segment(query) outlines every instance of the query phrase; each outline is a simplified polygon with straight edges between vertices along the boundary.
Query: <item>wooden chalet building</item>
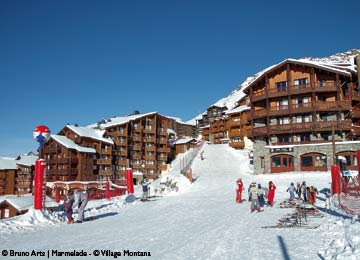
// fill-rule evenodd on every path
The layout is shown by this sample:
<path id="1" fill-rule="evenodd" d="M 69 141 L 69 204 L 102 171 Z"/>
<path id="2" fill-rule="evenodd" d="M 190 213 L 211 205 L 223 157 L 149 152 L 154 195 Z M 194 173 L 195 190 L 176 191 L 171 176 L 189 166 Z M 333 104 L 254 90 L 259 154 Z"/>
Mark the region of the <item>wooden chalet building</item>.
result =
<path id="1" fill-rule="evenodd" d="M 112 147 L 114 143 L 111 138 L 107 137 L 105 131 L 71 125 L 66 125 L 59 133 L 58 135 L 51 135 L 50 140 L 45 143 L 41 152 L 42 156 L 46 161 L 47 167 L 47 173 L 46 177 L 48 182 L 59 181 L 90 181 L 96 179 L 105 179 L 112 174 L 111 168 L 112 166 Z"/>
<path id="2" fill-rule="evenodd" d="M 229 142 L 229 146 L 236 149 L 244 149 L 246 145 L 247 134 L 247 130 L 249 129 L 248 125 L 247 114 L 249 110 L 249 107 L 245 105 L 241 105 L 227 112 L 226 111 L 227 119 L 227 124 Z"/>
<path id="3" fill-rule="evenodd" d="M 209 142 L 213 143 L 214 144 L 218 144 L 229 143 L 228 135 L 227 120 L 226 116 L 224 114 L 223 117 L 214 119 L 210 124 L 209 135 Z"/>
<path id="4" fill-rule="evenodd" d="M 168 140 L 168 123 L 171 119 L 155 112 L 144 114 L 135 114 L 124 117 L 117 117 L 106 120 L 96 126 L 89 127 L 98 127 L 105 130 L 108 135 L 114 140 L 113 155 L 113 168 L 115 176 L 124 176 L 126 168 L 131 167 L 134 172 L 139 172 L 151 179 L 156 178 L 164 171 L 168 170 L 168 155 L 170 152 L 170 148 Z"/>
<path id="5" fill-rule="evenodd" d="M 27 194 L 32 192 L 32 183 L 34 174 L 35 162 L 38 157 L 34 155 L 31 154 L 27 155 L 21 155 L 15 159 L 9 158 L 0 158 L 0 195 L 9 195 L 14 194 L 18 195 Z"/>
<path id="6" fill-rule="evenodd" d="M 178 155 L 178 154 L 187 152 L 187 151 L 196 146 L 197 142 L 198 143 L 196 139 L 192 138 L 183 138 L 176 140 L 177 141 L 173 144 L 175 145 L 175 154 Z"/>
<path id="7" fill-rule="evenodd" d="M 272 173 L 294 171 L 323 171 L 330 170 L 330 166 L 334 163 L 334 155 L 347 157 L 347 169 L 355 169 L 356 161 L 356 150 L 360 149 L 360 142 L 344 142 L 360 139 L 359 123 L 360 115 L 360 97 L 358 77 L 355 70 L 349 66 L 341 64 L 332 66 L 310 61 L 288 59 L 267 69 L 252 82 L 244 91 L 248 96 L 250 103 L 250 110 L 247 116 L 251 127 L 248 131 L 248 136 L 254 143 L 254 168 L 255 174 L 264 173 Z M 333 139 L 336 144 L 334 151 L 332 143 Z"/>
<path id="8" fill-rule="evenodd" d="M 201 118 L 196 119 L 196 124 L 199 129 L 208 125 L 217 119 L 223 119 L 225 112 L 229 109 L 225 106 L 221 106 L 213 105 L 209 107 L 208 107 L 206 111 L 206 112 L 201 115 Z"/>

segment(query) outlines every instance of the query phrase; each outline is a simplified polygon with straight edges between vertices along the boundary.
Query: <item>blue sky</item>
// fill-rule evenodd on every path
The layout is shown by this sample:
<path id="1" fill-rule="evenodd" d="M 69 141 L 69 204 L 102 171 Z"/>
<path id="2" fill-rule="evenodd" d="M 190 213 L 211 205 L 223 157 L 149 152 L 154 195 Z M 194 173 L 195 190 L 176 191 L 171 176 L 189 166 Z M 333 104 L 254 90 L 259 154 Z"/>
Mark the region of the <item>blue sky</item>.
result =
<path id="1" fill-rule="evenodd" d="M 2 124 L 0 132 L 0 156 L 15 156 L 21 153 L 36 150 L 37 144 L 32 138 L 32 132 L 37 125 L 45 124 L 56 134 L 68 123 L 86 125 L 108 117 L 126 115 L 137 109 L 142 113 L 157 111 L 161 114 L 183 118 L 184 122 L 193 118 L 219 99 L 228 95 L 249 76 L 269 66 L 288 58 L 299 58 L 307 56 L 322 57 L 360 47 L 359 19 L 360 1 L 356 0 L 327 1 L 323 0 L 285 1 L 250 1 L 142 0 L 70 0 L 57 1 L 27 0 L 0 0 L 0 80 L 1 90 L 0 117 Z"/>

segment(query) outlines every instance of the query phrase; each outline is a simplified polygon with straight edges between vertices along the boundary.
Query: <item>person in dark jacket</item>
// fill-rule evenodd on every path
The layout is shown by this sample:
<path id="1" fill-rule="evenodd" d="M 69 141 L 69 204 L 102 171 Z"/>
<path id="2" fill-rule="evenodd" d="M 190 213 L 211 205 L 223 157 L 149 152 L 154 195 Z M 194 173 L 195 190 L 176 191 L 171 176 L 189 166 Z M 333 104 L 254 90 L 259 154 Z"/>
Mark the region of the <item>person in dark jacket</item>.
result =
<path id="1" fill-rule="evenodd" d="M 71 190 L 67 194 L 63 204 L 67 218 L 67 224 L 73 224 L 74 222 L 74 220 L 72 216 L 73 212 L 73 208 L 74 198 Z"/>

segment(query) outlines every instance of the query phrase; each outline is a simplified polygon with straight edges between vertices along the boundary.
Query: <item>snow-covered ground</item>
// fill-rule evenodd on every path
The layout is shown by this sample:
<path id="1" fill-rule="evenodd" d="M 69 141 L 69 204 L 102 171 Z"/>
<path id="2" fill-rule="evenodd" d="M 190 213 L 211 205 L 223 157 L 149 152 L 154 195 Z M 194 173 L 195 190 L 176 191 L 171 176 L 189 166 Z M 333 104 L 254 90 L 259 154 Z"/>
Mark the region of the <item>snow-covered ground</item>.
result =
<path id="1" fill-rule="evenodd" d="M 172 191 L 152 196 L 149 202 L 141 202 L 132 196 L 89 202 L 86 213 L 87 216 L 97 216 L 96 220 L 79 224 L 67 225 L 62 211 L 44 214 L 32 210 L 21 217 L 0 221 L 0 249 L 3 259 L 33 259 L 50 258 L 73 259 L 65 254 L 87 254 L 86 259 L 106 259 L 123 258 L 143 258 L 133 254 L 150 253 L 145 259 L 195 259 L 199 260 L 218 259 L 360 259 L 360 225 L 358 219 L 349 217 L 334 205 L 325 210 L 324 194 L 320 194 L 316 204 L 325 217 L 309 219 L 310 225 L 320 225 L 317 229 L 294 228 L 262 228 L 275 225 L 278 219 L 294 210 L 279 207 L 280 202 L 289 197 L 286 190 L 290 183 L 306 181 L 308 185 L 315 185 L 319 190 L 330 187 L 330 173 L 296 173 L 264 175 L 253 175 L 246 151 L 236 151 L 226 145 L 204 145 L 204 160 L 195 157 L 192 168 L 194 181 L 191 185 L 179 172 L 179 160 L 174 162 L 168 176 L 177 180 L 179 192 Z M 235 180 L 242 176 L 246 188 L 253 180 L 266 186 L 270 179 L 277 185 L 274 208 L 266 207 L 263 213 L 250 213 L 250 205 L 247 201 L 241 204 L 235 204 Z M 159 181 L 153 183 L 151 191 L 160 189 Z M 140 187 L 136 187 L 136 198 L 141 194 Z M 10 256 L 16 252 L 26 256 Z M 39 257 L 31 254 L 44 254 Z M 244 197 L 248 197 L 245 190 Z"/>

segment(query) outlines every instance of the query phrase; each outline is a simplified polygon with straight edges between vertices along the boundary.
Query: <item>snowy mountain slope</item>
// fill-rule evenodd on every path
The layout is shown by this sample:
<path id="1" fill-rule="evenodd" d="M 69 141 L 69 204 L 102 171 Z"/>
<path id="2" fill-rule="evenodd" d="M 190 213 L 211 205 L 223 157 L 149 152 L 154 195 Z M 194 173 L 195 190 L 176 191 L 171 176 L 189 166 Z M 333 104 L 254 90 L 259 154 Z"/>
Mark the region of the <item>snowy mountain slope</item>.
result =
<path id="1" fill-rule="evenodd" d="M 353 49 L 342 53 L 338 53 L 330 56 L 321 58 L 311 57 L 306 57 L 298 59 L 299 61 L 310 62 L 315 64 L 322 65 L 338 69 L 345 70 L 350 70 L 354 72 L 357 72 L 356 66 L 354 63 L 354 57 L 360 54 L 360 49 Z M 243 90 L 253 82 L 267 71 L 277 65 L 276 64 L 266 68 L 251 76 L 245 79 L 243 83 L 226 97 L 222 98 L 213 104 L 208 107 L 215 105 L 221 107 L 226 106 L 229 110 L 233 109 L 238 101 L 245 96 Z M 189 121 L 196 121 L 195 119 L 200 117 L 201 119 L 201 114 Z"/>
<path id="2" fill-rule="evenodd" d="M 311 224 L 322 224 L 315 230 L 298 228 L 284 229 L 261 228 L 268 225 L 274 225 L 277 220 L 292 210 L 279 208 L 277 204 L 288 197 L 286 189 L 291 181 L 295 182 L 306 180 L 308 184 L 315 185 L 320 190 L 329 185 L 330 173 L 294 173 L 274 175 L 252 175 L 252 169 L 248 163 L 247 151 L 236 151 L 225 145 L 205 145 L 204 150 L 205 160 L 195 159 L 192 168 L 195 181 L 193 184 L 185 183 L 179 187 L 181 192 L 151 198 L 150 202 L 143 203 L 136 201 L 132 203 L 124 197 L 90 202 L 85 215 L 97 215 L 97 220 L 81 224 L 65 225 L 62 213 L 43 215 L 31 212 L 12 221 L 0 221 L 0 249 L 3 253 L 12 250 L 19 252 L 39 252 L 50 253 L 50 258 L 55 258 L 54 252 L 70 252 L 87 253 L 88 257 L 78 257 L 85 259 L 110 259 L 115 257 L 106 254 L 120 252 L 121 259 L 134 258 L 125 256 L 126 252 L 150 252 L 151 256 L 145 259 L 197 259 L 201 260 L 214 259 L 284 259 L 285 255 L 292 259 L 318 259 L 319 254 L 325 259 L 357 259 L 360 255 L 360 226 L 358 222 L 350 219 L 334 207 L 321 219 L 313 219 Z M 250 203 L 235 204 L 235 180 L 241 176 L 246 187 L 253 181 L 266 185 L 271 178 L 277 186 L 275 198 L 277 202 L 273 208 L 267 207 L 263 213 L 250 213 Z M 324 211 L 324 202 L 321 193 L 316 204 Z M 178 164 L 175 162 L 171 176 L 178 175 Z M 30 255 L 26 257 L 12 257 L 8 259 L 39 259 Z M 350 252 L 356 258 L 347 258 Z M 100 256 L 95 257 L 96 252 L 100 252 Z M 70 259 L 74 257 L 63 257 L 61 259 Z M 244 199 L 248 195 L 244 190 Z M 139 186 L 136 191 L 139 197 Z"/>

